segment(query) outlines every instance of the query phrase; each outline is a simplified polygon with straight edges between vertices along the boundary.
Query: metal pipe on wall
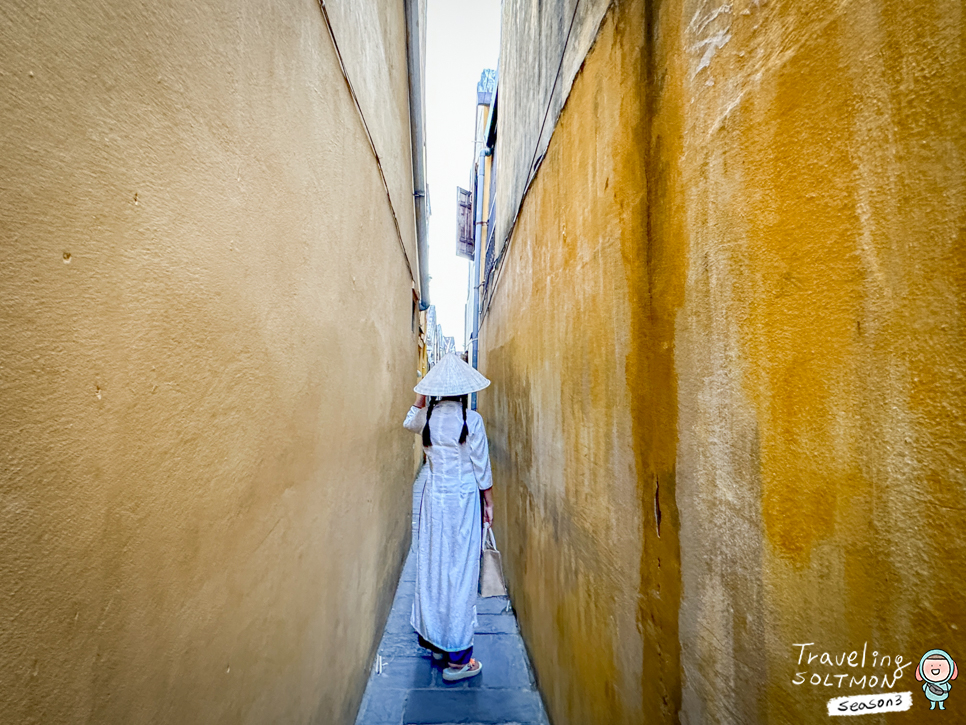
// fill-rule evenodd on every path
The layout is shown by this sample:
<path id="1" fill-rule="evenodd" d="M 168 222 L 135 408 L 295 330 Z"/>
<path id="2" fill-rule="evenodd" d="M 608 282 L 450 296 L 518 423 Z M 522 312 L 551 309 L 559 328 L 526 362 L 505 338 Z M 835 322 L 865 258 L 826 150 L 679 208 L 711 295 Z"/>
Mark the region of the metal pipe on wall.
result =
<path id="1" fill-rule="evenodd" d="M 405 0 L 407 28 L 409 83 L 409 100 L 411 131 L 414 201 L 416 225 L 419 284 L 420 310 L 426 310 L 430 304 L 428 261 L 428 222 L 427 195 L 425 175 L 425 149 L 424 124 L 422 44 L 421 21 L 424 16 L 421 6 L 426 0 Z"/>

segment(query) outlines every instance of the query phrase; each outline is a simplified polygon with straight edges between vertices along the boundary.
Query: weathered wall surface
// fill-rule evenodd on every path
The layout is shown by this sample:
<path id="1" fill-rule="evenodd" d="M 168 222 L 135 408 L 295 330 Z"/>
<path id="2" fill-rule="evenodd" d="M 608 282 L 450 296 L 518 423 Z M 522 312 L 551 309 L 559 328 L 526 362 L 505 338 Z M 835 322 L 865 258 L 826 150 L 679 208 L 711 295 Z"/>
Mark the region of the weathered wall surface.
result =
<path id="1" fill-rule="evenodd" d="M 418 274 L 414 209 L 412 201 L 413 188 L 412 143 L 404 143 L 400 135 L 400 123 L 409 124 L 409 86 L 405 0 L 370 0 L 362 3 L 349 0 L 326 1 L 326 5 L 349 77 L 352 81 L 385 173 L 413 272 Z M 413 0 L 419 14 L 425 18 L 427 0 Z M 424 47 L 420 57 L 425 58 Z"/>
<path id="2" fill-rule="evenodd" d="M 844 694 L 913 690 L 914 710 L 888 716 L 890 722 L 918 722 L 926 705 L 913 672 L 921 654 L 934 646 L 964 653 L 961 572 L 966 560 L 962 497 L 966 480 L 966 177 L 966 102 L 960 92 L 965 66 L 962 8 L 958 3 L 844 2 L 828 5 L 615 2 L 577 76 L 540 171 L 528 195 L 481 335 L 481 368 L 495 383 L 479 397 L 492 439 L 510 583 L 549 708 L 557 723 L 656 721 L 698 723 L 826 721 L 825 700 Z M 798 642 L 839 655 L 868 646 L 867 665 L 857 670 L 798 661 Z M 878 687 L 814 686 L 807 678 L 845 673 L 877 678 Z M 881 683 L 896 668 L 872 666 L 874 652 L 913 661 L 894 688 Z"/>
<path id="3" fill-rule="evenodd" d="M 916 660 L 933 646 L 966 653 L 966 636 L 955 627 L 966 612 L 960 593 L 966 546 L 962 498 L 966 481 L 966 175 L 966 99 L 960 91 L 966 64 L 962 4 L 955 2 L 871 2 L 863 0 L 824 7 L 700 3 L 662 7 L 655 18 L 656 72 L 675 79 L 660 89 L 655 144 L 664 130 L 681 151 L 668 156 L 667 190 L 654 199 L 652 229 L 686 255 L 684 304 L 679 309 L 674 347 L 679 390 L 678 505 L 682 512 L 682 660 L 687 676 L 682 720 L 693 722 L 800 718 L 817 721 L 832 688 L 791 685 L 797 671 L 839 672 L 834 668 L 798 667 L 794 643 L 811 642 L 828 651 L 874 650 Z M 912 689 L 924 705 L 912 665 L 898 689 Z M 663 213 L 672 198 L 681 198 L 678 214 Z M 916 711 L 889 720 L 917 722 Z"/>
<path id="4" fill-rule="evenodd" d="M 611 0 L 506 0 L 502 5 L 502 29 L 509 42 L 502 42 L 499 68 L 501 101 L 498 119 L 502 166 L 507 170 L 496 192 L 496 234 L 498 251 L 510 230 L 527 188 L 527 183 L 547 149 L 554 127 L 587 51 L 595 40 L 600 23 Z"/>
<path id="5" fill-rule="evenodd" d="M 676 710 L 678 682 L 676 619 L 678 595 L 676 521 L 674 510 L 674 378 L 664 341 L 673 335 L 674 316 L 659 321 L 648 316 L 646 159 L 644 26 L 643 2 L 632 2 L 609 14 L 572 90 L 539 173 L 525 201 L 490 312 L 483 322 L 481 369 L 494 382 L 478 396 L 488 428 L 496 486 L 497 526 L 512 595 L 550 714 L 555 723 L 639 723 L 659 712 L 670 718 Z M 498 135 L 499 187 L 508 168 Z M 660 537 L 655 516 L 658 500 L 662 514 Z M 500 87 L 500 119 L 505 97 Z"/>
<path id="6" fill-rule="evenodd" d="M 317 3 L 30 3 L 13 0 L 0 10 L 0 269 L 0 449 L 4 454 L 0 480 L 0 723 L 341 723 L 353 719 L 407 537 L 413 437 L 401 428 L 416 365 L 411 284 L 374 159 L 342 77 Z M 391 58 L 395 71 L 354 80 L 383 85 L 383 142 L 396 148 L 387 177 L 411 178 L 407 94 L 402 9 L 357 39 L 375 58 Z M 399 217 L 413 216 L 409 189 Z"/>

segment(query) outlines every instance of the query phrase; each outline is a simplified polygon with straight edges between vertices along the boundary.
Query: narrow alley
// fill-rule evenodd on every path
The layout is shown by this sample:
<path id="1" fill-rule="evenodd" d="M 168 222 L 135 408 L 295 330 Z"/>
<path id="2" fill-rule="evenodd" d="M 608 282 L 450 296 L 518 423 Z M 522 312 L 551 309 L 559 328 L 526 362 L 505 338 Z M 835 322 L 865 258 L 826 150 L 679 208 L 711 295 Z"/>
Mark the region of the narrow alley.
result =
<path id="1" fill-rule="evenodd" d="M 877 725 L 966 724 L 966 379 L 966 20 L 962 0 L 283 0 L 1 0 L 0 42 L 0 725 L 818 725 L 854 713 Z M 411 543 L 427 459 L 433 461 L 418 576 Z M 479 543 L 486 531 L 503 560 Z"/>
<path id="2" fill-rule="evenodd" d="M 477 626 L 474 647 L 485 668 L 479 677 L 449 684 L 442 680 L 440 666 L 434 664 L 429 652 L 420 647 L 410 622 L 415 580 L 415 551 L 411 548 L 404 567 L 374 665 L 355 725 L 411 725 L 465 723 L 484 724 L 549 725 L 536 685 L 523 642 L 508 597 L 479 598 L 477 605 Z M 419 502 L 429 467 L 424 466 L 413 486 L 413 541 L 418 529 Z"/>

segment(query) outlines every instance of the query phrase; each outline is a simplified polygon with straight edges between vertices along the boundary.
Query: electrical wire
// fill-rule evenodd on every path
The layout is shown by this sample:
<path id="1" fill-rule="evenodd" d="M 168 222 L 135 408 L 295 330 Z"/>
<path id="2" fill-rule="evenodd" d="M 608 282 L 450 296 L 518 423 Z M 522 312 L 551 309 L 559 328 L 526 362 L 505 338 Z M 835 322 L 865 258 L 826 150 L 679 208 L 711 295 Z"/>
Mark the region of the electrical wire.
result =
<path id="1" fill-rule="evenodd" d="M 500 253 L 494 260 L 491 274 L 495 272 L 498 277 L 485 286 L 489 288 L 490 284 L 495 285 L 498 280 L 505 254 L 508 250 L 511 238 L 522 209 L 523 204 L 530 186 L 535 178 L 536 172 L 540 165 L 537 160 L 540 144 L 551 106 L 552 107 L 555 92 L 565 58 L 580 2 L 577 0 L 574 9 L 554 80 L 529 167 L 527 180 L 517 208 L 502 245 Z M 492 292 L 488 288 L 486 306 L 481 315 L 481 321 L 486 317 L 493 297 Z"/>
<path id="2" fill-rule="evenodd" d="M 384 187 L 392 216 L 398 241 L 410 276 L 414 286 L 417 286 L 415 278 L 402 236 L 400 227 L 387 180 L 382 166 L 381 159 L 376 149 L 374 141 L 360 103 L 347 72 L 344 60 L 327 11 L 325 0 L 317 0 L 337 56 L 341 72 L 351 97 L 361 119 L 369 145 L 375 159 L 381 181 Z"/>

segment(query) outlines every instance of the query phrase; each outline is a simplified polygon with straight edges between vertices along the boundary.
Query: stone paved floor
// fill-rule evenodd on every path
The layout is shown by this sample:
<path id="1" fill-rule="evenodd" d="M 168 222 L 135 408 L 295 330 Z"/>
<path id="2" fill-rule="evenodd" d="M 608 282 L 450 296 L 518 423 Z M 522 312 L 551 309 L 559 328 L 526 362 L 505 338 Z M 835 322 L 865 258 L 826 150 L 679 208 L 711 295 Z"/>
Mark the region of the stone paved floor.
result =
<path id="1" fill-rule="evenodd" d="M 539 694 L 536 689 L 528 658 L 507 598 L 478 599 L 478 623 L 474 644 L 474 654 L 483 664 L 483 672 L 479 676 L 455 683 L 446 683 L 427 651 L 418 646 L 416 634 L 409 623 L 415 583 L 415 553 L 411 550 L 404 569 L 357 719 L 357 725 L 448 725 L 458 723 L 478 725 L 496 723 L 507 725 L 548 725 L 548 720 Z M 419 500 L 428 467 L 415 480 L 413 497 L 413 524 L 415 541 Z M 381 657 L 381 673 L 378 666 Z"/>

